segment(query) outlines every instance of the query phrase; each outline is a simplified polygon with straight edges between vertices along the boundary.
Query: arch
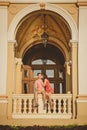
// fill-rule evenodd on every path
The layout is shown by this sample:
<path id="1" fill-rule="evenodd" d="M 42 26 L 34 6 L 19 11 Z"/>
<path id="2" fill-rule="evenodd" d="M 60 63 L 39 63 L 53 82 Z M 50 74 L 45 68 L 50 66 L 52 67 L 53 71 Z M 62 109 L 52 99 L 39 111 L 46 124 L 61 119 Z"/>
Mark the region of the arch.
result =
<path id="1" fill-rule="evenodd" d="M 45 9 L 56 13 L 60 15 L 66 20 L 69 25 L 71 29 L 71 32 L 72 40 L 77 41 L 78 41 L 78 32 L 77 27 L 74 20 L 73 19 L 67 11 L 60 7 L 53 5 L 52 5 L 48 3 L 46 3 Z M 12 41 L 15 40 L 15 31 L 17 26 L 23 17 L 30 13 L 34 12 L 35 11 L 40 10 L 40 4 L 38 3 L 39 4 L 35 4 L 27 7 L 21 10 L 14 18 L 11 24 L 10 25 L 8 32 L 8 41 Z"/>
<path id="2" fill-rule="evenodd" d="M 53 37 L 50 37 L 49 42 L 51 44 L 55 46 L 60 49 L 60 50 L 63 54 L 66 60 L 69 60 L 69 54 L 67 49 L 63 43 L 62 45 L 62 42 L 57 39 Z M 27 41 L 27 45 L 26 43 L 23 48 L 21 50 L 19 54 L 19 57 L 23 57 L 24 53 L 34 45 L 39 44 L 42 42 L 40 41 L 32 41 L 32 38 L 28 43 Z M 53 41 L 53 42 L 52 43 L 52 41 Z M 37 44 L 34 44 L 35 43 Z M 57 43 L 59 44 L 56 44 Z M 26 50 L 26 48 L 27 48 L 27 49 Z"/>

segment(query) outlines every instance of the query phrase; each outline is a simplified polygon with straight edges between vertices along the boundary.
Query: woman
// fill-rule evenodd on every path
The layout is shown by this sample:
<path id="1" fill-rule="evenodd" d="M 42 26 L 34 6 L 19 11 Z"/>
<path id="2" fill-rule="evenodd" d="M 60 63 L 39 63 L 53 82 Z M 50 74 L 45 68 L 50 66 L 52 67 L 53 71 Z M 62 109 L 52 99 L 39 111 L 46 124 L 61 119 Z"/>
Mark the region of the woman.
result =
<path id="1" fill-rule="evenodd" d="M 47 97 L 50 105 L 51 110 L 53 106 L 53 103 L 51 98 L 51 96 L 54 92 L 54 89 L 52 88 L 49 80 L 48 79 L 47 75 L 45 74 L 43 74 L 43 80 L 46 94 L 46 99 Z"/>

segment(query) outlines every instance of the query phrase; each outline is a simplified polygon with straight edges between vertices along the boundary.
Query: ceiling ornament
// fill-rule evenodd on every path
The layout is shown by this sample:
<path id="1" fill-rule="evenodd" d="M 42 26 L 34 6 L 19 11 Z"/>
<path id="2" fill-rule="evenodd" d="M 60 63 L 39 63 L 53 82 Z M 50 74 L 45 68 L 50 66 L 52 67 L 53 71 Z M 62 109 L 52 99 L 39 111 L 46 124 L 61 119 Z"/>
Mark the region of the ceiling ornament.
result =
<path id="1" fill-rule="evenodd" d="M 46 19 L 46 14 L 43 14 L 44 20 L 44 31 L 42 35 L 41 36 L 42 42 L 44 46 L 45 47 L 46 47 L 48 40 L 49 36 L 46 31 L 46 23 L 45 19 L 46 21 L 45 17 Z"/>

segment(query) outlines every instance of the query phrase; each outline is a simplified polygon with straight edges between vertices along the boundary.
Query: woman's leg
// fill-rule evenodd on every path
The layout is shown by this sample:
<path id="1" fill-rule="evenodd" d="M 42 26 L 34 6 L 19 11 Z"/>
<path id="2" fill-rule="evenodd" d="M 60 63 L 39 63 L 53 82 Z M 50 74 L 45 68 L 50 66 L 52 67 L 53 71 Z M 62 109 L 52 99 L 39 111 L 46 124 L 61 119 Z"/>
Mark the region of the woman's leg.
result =
<path id="1" fill-rule="evenodd" d="M 51 96 L 51 93 L 47 93 L 48 101 L 49 99 L 50 109 L 54 108 L 53 107 Z"/>
<path id="2" fill-rule="evenodd" d="M 45 91 L 42 91 L 43 100 L 44 104 L 44 110 L 46 106 L 46 96 Z"/>

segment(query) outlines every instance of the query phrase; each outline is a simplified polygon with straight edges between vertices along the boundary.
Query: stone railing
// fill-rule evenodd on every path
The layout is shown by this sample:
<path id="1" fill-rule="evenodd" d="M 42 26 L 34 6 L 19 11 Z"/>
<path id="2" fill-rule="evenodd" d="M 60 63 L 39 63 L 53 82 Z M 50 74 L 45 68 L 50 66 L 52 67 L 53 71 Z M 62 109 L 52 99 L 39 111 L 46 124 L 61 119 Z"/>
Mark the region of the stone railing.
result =
<path id="1" fill-rule="evenodd" d="M 68 119 L 72 118 L 72 94 L 53 94 L 52 97 L 53 106 L 51 110 L 50 107 L 48 100 L 46 103 L 46 107 L 45 111 L 43 108 L 43 104 L 42 95 L 38 95 L 38 100 L 39 106 L 37 107 L 34 106 L 34 95 L 32 94 L 13 94 L 12 97 L 12 117 L 15 118 L 63 118 Z"/>

